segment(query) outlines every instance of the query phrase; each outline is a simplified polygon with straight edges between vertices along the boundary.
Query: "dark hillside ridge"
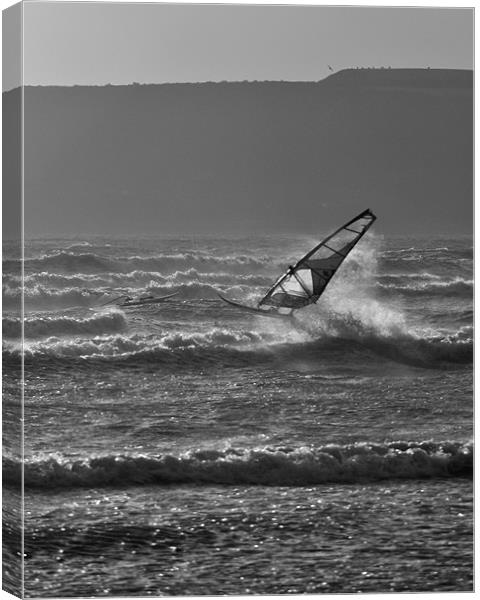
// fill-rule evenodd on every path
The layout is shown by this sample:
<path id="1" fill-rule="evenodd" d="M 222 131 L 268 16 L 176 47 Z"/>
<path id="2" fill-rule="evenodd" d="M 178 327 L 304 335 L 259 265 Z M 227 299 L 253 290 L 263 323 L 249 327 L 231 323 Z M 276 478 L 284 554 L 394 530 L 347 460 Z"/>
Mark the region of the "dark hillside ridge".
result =
<path id="1" fill-rule="evenodd" d="M 348 69 L 335 73 L 327 78 L 328 82 L 343 85 L 394 87 L 399 86 L 417 88 L 438 88 L 473 89 L 473 70 L 427 69 L 361 69 Z"/>
<path id="2" fill-rule="evenodd" d="M 381 214 L 385 231 L 471 231 L 473 186 L 473 79 L 471 71 L 439 70 L 353 69 L 339 72 L 318 83 L 298 82 L 260 82 L 74 87 L 26 87 L 25 92 L 25 202 L 27 234 L 83 232 L 173 232 L 186 221 L 192 230 L 217 232 L 232 223 L 232 230 L 274 232 L 278 230 L 313 231 L 316 223 L 334 224 L 369 206 Z"/>
<path id="3" fill-rule="evenodd" d="M 220 87 L 225 85 L 232 86 L 260 85 L 277 86 L 294 85 L 292 86 L 333 85 L 374 86 L 396 86 L 401 85 L 405 86 L 439 88 L 443 87 L 452 88 L 473 88 L 473 70 L 443 69 L 418 69 L 364 68 L 351 68 L 336 72 L 319 81 L 290 81 L 276 80 L 254 81 L 250 80 L 240 81 L 229 81 L 215 82 L 211 81 L 188 83 L 164 83 L 156 84 L 132 83 L 127 85 L 117 84 L 82 86 L 78 85 L 68 86 L 24 86 L 28 89 L 80 89 L 78 88 L 97 89 L 112 88 L 116 89 L 125 88 L 170 88 L 210 86 Z"/>

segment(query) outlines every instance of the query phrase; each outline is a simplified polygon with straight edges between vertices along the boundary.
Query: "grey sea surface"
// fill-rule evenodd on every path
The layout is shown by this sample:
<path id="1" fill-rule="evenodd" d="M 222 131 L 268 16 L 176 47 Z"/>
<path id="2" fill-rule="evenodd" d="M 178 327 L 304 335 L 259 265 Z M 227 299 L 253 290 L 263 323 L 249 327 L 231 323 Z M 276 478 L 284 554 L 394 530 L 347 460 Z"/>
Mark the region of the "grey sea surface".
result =
<path id="1" fill-rule="evenodd" d="M 424 591 L 472 591 L 473 585 L 472 484 L 473 440 L 473 285 L 471 236 L 384 238 L 370 231 L 347 259 L 318 303 L 299 312 L 293 321 L 258 317 L 222 303 L 216 291 L 240 302 L 254 304 L 288 265 L 310 249 L 318 240 L 302 236 L 226 238 L 204 237 L 38 239 L 25 242 L 25 593 L 27 597 L 119 596 Z M 14 310 L 19 294 L 18 260 L 4 243 L 4 320 L 5 406 L 16 408 L 15 387 L 8 388 L 9 365 L 18 362 L 21 324 Z M 155 295 L 179 294 L 156 306 L 124 308 L 101 304 L 122 294 L 147 293 Z M 7 487 L 19 477 L 20 462 L 6 447 L 3 476 Z"/>

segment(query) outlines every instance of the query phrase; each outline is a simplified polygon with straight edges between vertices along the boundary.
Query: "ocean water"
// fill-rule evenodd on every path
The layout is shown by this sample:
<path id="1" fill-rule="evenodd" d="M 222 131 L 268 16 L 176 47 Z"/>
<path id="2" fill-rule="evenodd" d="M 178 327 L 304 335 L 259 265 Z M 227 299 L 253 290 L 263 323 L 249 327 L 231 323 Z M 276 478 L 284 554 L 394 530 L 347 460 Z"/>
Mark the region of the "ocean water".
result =
<path id="1" fill-rule="evenodd" d="M 472 413 L 472 237 L 381 237 L 373 228 L 346 260 L 318 304 L 298 312 L 294 322 L 254 316 L 222 303 L 215 291 L 242 302 L 254 303 L 284 269 L 319 240 L 304 236 L 225 238 L 214 237 L 102 238 L 28 240 L 25 249 L 25 594 L 29 597 L 191 595 L 473 590 L 472 484 L 473 440 Z M 4 247 L 4 417 L 13 429 L 19 406 L 16 382 L 21 324 L 15 309 L 19 294 L 18 259 L 6 243 Z M 4 584 L 13 587 L 14 568 L 8 566 L 19 553 L 18 519 L 6 509 Z M 180 293 L 158 306 L 124 308 L 100 305 L 111 297 L 147 292 L 157 295 Z M 18 455 L 7 441 L 3 466 L 6 494 L 14 499 L 21 471 Z"/>

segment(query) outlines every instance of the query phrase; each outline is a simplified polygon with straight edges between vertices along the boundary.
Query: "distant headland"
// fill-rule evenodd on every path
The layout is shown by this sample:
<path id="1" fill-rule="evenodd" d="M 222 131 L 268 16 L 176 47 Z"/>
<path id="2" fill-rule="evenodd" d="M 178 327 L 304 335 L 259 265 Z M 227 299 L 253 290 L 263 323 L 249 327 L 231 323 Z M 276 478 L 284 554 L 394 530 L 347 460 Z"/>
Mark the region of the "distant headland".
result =
<path id="1" fill-rule="evenodd" d="M 384 216 L 382 223 L 387 231 L 471 231 L 473 192 L 473 72 L 465 69 L 379 69 L 350 69 L 337 72 L 318 82 L 230 82 L 187 84 L 53 87 L 25 87 L 25 192 L 27 233 L 67 230 L 75 226 L 81 231 L 119 229 L 173 231 L 188 214 L 192 224 L 226 231 L 233 220 L 248 230 L 308 230 L 327 213 L 332 225 L 357 208 L 371 207 Z M 19 89 L 4 94 L 4 119 L 10 119 L 18 108 Z M 15 187 L 11 177 L 4 171 L 4 195 Z"/>

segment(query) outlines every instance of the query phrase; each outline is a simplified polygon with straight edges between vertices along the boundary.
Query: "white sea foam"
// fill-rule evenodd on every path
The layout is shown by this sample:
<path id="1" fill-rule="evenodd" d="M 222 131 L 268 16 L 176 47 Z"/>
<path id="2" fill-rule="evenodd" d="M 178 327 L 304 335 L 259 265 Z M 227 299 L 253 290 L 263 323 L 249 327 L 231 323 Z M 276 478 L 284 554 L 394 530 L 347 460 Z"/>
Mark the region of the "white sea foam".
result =
<path id="1" fill-rule="evenodd" d="M 380 444 L 360 443 L 347 445 L 331 444 L 317 447 L 303 446 L 246 448 L 236 447 L 195 449 L 179 455 L 166 454 L 161 456 L 141 455 L 119 455 L 88 457 L 82 460 L 67 459 L 58 454 L 47 458 L 40 456 L 25 463 L 25 487 L 54 489 L 63 487 L 122 486 L 149 484 L 163 485 L 177 483 L 237 485 L 241 484 L 299 486 L 341 482 L 349 483 L 380 480 L 457 476 L 471 476 L 473 468 L 473 444 L 452 441 L 438 442 L 416 442 L 400 441 Z M 4 461 L 4 479 L 12 484 L 20 475 L 20 464 L 11 458 Z"/>

